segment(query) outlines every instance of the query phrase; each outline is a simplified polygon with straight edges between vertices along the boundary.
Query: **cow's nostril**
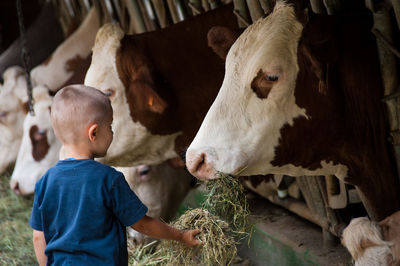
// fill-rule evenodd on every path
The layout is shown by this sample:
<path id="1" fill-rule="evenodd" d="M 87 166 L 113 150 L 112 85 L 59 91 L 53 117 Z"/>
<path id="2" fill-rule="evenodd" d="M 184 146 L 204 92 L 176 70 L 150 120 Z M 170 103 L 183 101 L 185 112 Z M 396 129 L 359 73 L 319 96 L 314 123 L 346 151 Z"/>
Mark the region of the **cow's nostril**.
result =
<path id="1" fill-rule="evenodd" d="M 199 158 L 197 165 L 195 168 L 195 170 L 196 172 L 200 170 L 204 164 L 205 162 L 205 155 L 206 154 L 202 153 Z"/>
<path id="2" fill-rule="evenodd" d="M 15 193 L 19 195 L 20 194 L 21 194 L 19 187 L 19 185 L 18 181 L 16 181 L 11 184 L 11 188 L 14 192 Z"/>

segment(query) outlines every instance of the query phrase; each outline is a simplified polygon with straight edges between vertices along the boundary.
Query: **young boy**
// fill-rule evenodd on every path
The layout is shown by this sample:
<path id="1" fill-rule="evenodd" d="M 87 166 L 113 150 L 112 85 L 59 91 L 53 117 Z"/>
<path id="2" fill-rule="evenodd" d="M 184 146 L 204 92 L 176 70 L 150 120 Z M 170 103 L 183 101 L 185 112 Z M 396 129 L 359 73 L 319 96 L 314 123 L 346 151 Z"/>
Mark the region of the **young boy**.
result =
<path id="1" fill-rule="evenodd" d="M 61 160 L 44 175 L 36 184 L 33 209 L 29 223 L 33 229 L 33 239 L 36 256 L 40 265 L 118 265 L 127 265 L 128 259 L 127 252 L 125 227 L 130 226 L 137 231 L 152 237 L 181 241 L 189 246 L 194 246 L 202 243 L 194 238 L 199 230 L 180 231 L 146 215 L 147 209 L 131 190 L 125 180 L 123 174 L 110 167 L 93 160 L 94 158 L 105 156 L 113 138 L 113 133 L 111 127 L 113 112 L 109 99 L 99 90 L 81 85 L 72 85 L 64 88 L 58 92 L 54 98 L 51 110 L 51 122 L 56 135 L 64 145 L 64 155 L 67 159 Z"/>

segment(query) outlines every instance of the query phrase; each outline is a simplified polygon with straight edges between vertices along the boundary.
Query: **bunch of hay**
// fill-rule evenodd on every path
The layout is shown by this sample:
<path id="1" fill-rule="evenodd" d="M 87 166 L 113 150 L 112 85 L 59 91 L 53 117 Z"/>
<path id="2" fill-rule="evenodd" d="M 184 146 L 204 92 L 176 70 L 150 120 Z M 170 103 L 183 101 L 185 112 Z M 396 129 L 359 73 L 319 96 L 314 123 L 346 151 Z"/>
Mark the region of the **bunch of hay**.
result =
<path id="1" fill-rule="evenodd" d="M 188 211 L 184 214 L 176 221 L 172 225 L 181 230 L 196 229 L 201 230 L 197 237 L 203 244 L 202 246 L 193 247 L 189 247 L 179 242 L 173 241 L 163 241 L 159 247 L 164 251 L 159 254 L 169 258 L 167 265 L 229 265 L 235 257 L 237 252 L 236 246 L 237 242 L 233 236 L 232 231 L 228 223 L 211 214 L 206 210 L 199 208 Z"/>
<path id="2" fill-rule="evenodd" d="M 243 187 L 237 179 L 230 176 L 219 173 L 216 179 L 208 181 L 206 185 L 208 191 L 202 208 L 195 209 L 187 211 L 171 225 L 181 230 L 199 229 L 200 233 L 197 237 L 204 245 L 196 247 L 189 247 L 181 243 L 174 241 L 167 241 L 163 240 L 154 253 L 143 251 L 142 247 L 130 255 L 135 257 L 135 261 L 132 265 L 230 265 L 236 256 L 237 250 L 236 245 L 238 241 L 247 236 L 246 230 L 248 226 L 249 207 L 245 195 Z"/>
<path id="3" fill-rule="evenodd" d="M 208 193 L 204 202 L 203 207 L 209 210 L 213 214 L 220 217 L 224 220 L 229 222 L 237 237 L 243 238 L 243 237 L 247 236 L 246 231 L 248 231 L 248 218 L 250 213 L 248 204 L 243 187 L 238 179 L 238 178 L 218 172 L 216 178 L 216 179 L 211 180 L 206 183 Z"/>
<path id="4" fill-rule="evenodd" d="M 200 233 L 196 237 L 204 244 L 201 246 L 193 247 L 189 247 L 182 243 L 175 241 L 162 240 L 158 247 L 154 249 L 155 241 L 145 246 L 128 246 L 129 258 L 129 265 L 166 265 L 170 266 L 175 265 L 229 265 L 236 256 L 237 251 L 236 246 L 236 242 L 228 223 L 211 214 L 206 210 L 198 208 L 186 212 L 176 221 L 172 225 L 180 230 L 199 229 Z"/>

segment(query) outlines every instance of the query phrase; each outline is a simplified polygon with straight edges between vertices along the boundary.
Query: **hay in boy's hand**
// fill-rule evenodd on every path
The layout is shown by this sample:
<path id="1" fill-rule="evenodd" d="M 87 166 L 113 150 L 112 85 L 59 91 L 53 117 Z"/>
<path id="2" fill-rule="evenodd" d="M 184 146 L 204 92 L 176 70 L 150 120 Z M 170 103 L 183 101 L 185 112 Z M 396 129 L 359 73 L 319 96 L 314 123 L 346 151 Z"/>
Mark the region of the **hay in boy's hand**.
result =
<path id="1" fill-rule="evenodd" d="M 236 237 L 245 238 L 248 225 L 248 217 L 250 213 L 249 208 L 243 187 L 239 181 L 238 178 L 218 172 L 216 178 L 207 182 L 206 186 L 209 191 L 203 204 L 204 208 L 208 209 L 211 213 L 220 217 L 224 220 L 228 221 L 235 232 Z"/>
<path id="2" fill-rule="evenodd" d="M 180 230 L 199 229 L 200 233 L 196 236 L 203 244 L 202 246 L 193 247 L 189 247 L 181 243 L 174 241 L 163 241 L 160 246 L 161 249 L 165 250 L 166 254 L 170 259 L 166 265 L 229 265 L 236 255 L 237 250 L 235 245 L 236 241 L 232 235 L 232 231 L 229 227 L 228 223 L 211 214 L 206 210 L 200 208 L 188 211 L 172 224 Z"/>

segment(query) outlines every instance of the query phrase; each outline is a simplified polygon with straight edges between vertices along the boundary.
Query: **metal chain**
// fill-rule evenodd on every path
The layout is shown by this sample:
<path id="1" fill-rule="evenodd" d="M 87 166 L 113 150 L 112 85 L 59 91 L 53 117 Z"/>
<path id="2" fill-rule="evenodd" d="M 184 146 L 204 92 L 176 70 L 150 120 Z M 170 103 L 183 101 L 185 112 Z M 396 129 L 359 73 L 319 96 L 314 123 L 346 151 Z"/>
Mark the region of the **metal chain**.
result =
<path id="1" fill-rule="evenodd" d="M 22 10 L 21 4 L 21 0 L 16 0 L 16 5 L 20 32 L 21 42 L 21 58 L 23 65 L 25 73 L 25 76 L 27 83 L 28 105 L 30 114 L 34 117 L 34 111 L 33 106 L 34 102 L 32 94 L 32 86 L 30 74 L 31 68 L 31 59 L 30 54 L 26 46 L 26 31 L 24 26 Z"/>

